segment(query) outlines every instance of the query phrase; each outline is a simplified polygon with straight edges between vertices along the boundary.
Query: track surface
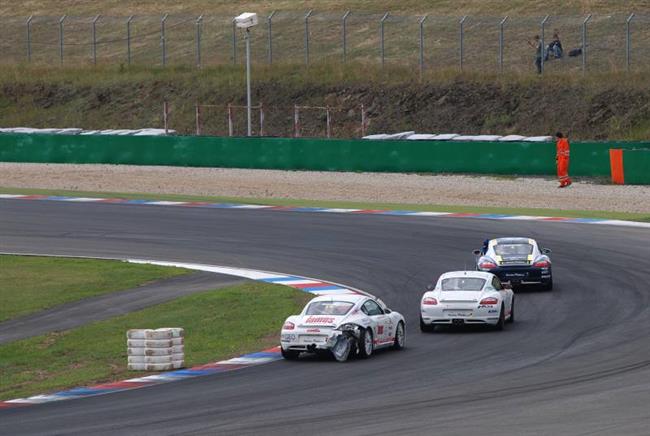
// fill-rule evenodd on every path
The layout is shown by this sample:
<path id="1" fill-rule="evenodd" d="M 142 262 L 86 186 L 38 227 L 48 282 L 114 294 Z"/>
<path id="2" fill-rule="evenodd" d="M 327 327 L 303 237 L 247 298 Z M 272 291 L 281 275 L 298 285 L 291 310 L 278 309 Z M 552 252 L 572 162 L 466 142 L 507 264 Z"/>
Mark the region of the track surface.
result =
<path id="1" fill-rule="evenodd" d="M 301 432 L 316 434 L 595 434 L 648 434 L 650 423 L 650 231 L 641 229 L 554 223 L 264 212 L 260 211 L 190 209 L 99 204 L 73 204 L 0 200 L 0 249 L 6 251 L 149 258 L 219 264 L 294 273 L 348 284 L 374 293 L 407 317 L 407 349 L 402 352 L 380 352 L 368 361 L 353 360 L 345 364 L 313 359 L 292 362 L 282 361 L 249 369 L 104 396 L 0 411 L 0 434 L 89 433 L 167 434 L 190 433 L 231 434 L 282 434 Z M 418 303 L 424 286 L 444 271 L 472 266 L 471 250 L 487 237 L 513 234 L 531 236 L 553 250 L 556 290 L 546 293 L 517 293 L 517 322 L 503 331 L 450 331 L 424 335 L 417 329 Z"/>
<path id="2" fill-rule="evenodd" d="M 0 324 L 0 344 L 30 337 L 53 331 L 60 331 L 69 329 L 93 322 L 121 315 L 195 293 L 242 283 L 246 280 L 218 274 L 200 272 L 155 282 L 128 290 L 113 292 L 61 305 L 54 308 L 11 320 Z"/>

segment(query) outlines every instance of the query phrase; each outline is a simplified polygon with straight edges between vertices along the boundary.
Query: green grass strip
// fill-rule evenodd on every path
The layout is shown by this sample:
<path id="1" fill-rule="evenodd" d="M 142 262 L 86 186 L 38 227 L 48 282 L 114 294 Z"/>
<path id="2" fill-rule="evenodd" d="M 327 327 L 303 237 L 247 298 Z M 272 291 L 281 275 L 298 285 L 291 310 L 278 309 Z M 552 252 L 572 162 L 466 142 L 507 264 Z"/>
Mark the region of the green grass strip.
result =
<path id="1" fill-rule="evenodd" d="M 0 322 L 63 304 L 89 297 L 132 288 L 148 283 L 190 273 L 190 271 L 178 268 L 131 264 L 118 261 L 26 256 L 0 256 Z"/>
<path id="2" fill-rule="evenodd" d="M 73 196 L 112 198 L 138 199 L 178 201 L 199 201 L 215 203 L 229 203 L 308 207 L 339 208 L 401 210 L 463 213 L 525 215 L 552 217 L 612 219 L 645 222 L 650 222 L 650 213 L 638 213 L 605 211 L 549 209 L 539 208 L 521 208 L 445 205 L 394 203 L 383 203 L 344 201 L 331 201 L 302 199 L 258 198 L 211 196 L 201 196 L 177 194 L 124 193 L 37 189 L 27 188 L 8 188 L 0 187 L 0 193 L 7 194 L 36 194 L 58 196 Z"/>
<path id="3" fill-rule="evenodd" d="M 208 363 L 279 345 L 279 330 L 287 315 L 299 312 L 312 295 L 284 286 L 252 282 L 192 295 L 125 315 L 63 332 L 50 334 L 0 345 L 0 400 L 4 400 L 75 387 L 142 376 L 142 372 L 127 371 L 126 330 L 134 328 L 184 327 L 185 331 L 186 366 Z"/>

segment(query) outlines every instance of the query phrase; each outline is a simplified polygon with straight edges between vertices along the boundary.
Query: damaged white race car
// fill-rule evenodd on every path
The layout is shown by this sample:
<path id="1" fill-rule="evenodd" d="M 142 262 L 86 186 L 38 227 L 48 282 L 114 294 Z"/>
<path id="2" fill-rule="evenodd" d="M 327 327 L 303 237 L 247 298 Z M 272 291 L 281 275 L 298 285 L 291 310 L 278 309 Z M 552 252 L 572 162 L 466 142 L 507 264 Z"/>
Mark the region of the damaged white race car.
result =
<path id="1" fill-rule="evenodd" d="M 313 299 L 306 305 L 301 314 L 288 317 L 281 330 L 281 349 L 283 357 L 287 359 L 297 359 L 301 353 L 331 353 L 337 361 L 344 362 L 352 355 L 357 355 L 362 358 L 370 357 L 376 349 L 390 347 L 400 350 L 405 344 L 405 321 L 402 315 L 387 308 L 381 300 L 359 294 L 319 296 Z"/>

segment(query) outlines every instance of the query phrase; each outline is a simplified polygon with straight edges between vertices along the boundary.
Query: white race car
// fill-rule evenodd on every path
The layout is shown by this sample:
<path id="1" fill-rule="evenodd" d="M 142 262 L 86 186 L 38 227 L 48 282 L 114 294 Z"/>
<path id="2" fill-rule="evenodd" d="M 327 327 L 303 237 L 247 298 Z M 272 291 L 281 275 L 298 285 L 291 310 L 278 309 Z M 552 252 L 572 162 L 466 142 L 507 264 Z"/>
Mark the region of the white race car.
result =
<path id="1" fill-rule="evenodd" d="M 502 331 L 505 322 L 514 323 L 514 294 L 509 285 L 503 285 L 497 276 L 489 272 L 467 271 L 446 272 L 440 276 L 435 286 L 430 288 L 423 296 L 420 303 L 421 309 L 420 326 L 422 331 L 427 332 L 434 331 L 436 325 L 491 325 Z"/>
<path id="2" fill-rule="evenodd" d="M 317 353 L 331 353 L 337 361 L 345 362 L 352 353 L 366 359 L 378 348 L 391 347 L 395 349 L 403 349 L 405 342 L 405 321 L 402 315 L 387 308 L 381 300 L 359 294 L 321 295 L 313 299 L 306 305 L 301 314 L 288 317 L 281 330 L 281 349 L 283 357 L 287 359 L 297 359 L 302 352 Z"/>

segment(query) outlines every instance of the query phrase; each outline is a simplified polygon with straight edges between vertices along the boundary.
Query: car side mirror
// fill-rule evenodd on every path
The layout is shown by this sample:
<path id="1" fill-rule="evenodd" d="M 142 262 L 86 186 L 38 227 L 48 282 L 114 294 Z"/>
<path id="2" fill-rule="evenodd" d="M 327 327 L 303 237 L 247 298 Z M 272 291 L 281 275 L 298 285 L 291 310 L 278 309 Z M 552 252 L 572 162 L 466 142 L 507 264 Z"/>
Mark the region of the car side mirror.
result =
<path id="1" fill-rule="evenodd" d="M 387 308 L 384 310 L 385 314 L 390 314 L 392 311 L 389 309 Z"/>
<path id="2" fill-rule="evenodd" d="M 549 254 L 553 251 L 551 249 L 547 248 L 542 248 L 541 251 L 543 254 Z"/>
<path id="3" fill-rule="evenodd" d="M 473 249 L 473 254 L 477 256 L 479 256 L 481 254 L 481 250 L 477 249 L 475 249 L 474 251 Z"/>
<path id="4" fill-rule="evenodd" d="M 428 291 L 432 291 L 436 288 L 431 284 L 430 284 L 426 286 L 426 288 Z"/>
<path id="5" fill-rule="evenodd" d="M 509 289 L 512 290 L 512 285 L 509 283 L 502 283 L 502 287 L 505 289 Z"/>

